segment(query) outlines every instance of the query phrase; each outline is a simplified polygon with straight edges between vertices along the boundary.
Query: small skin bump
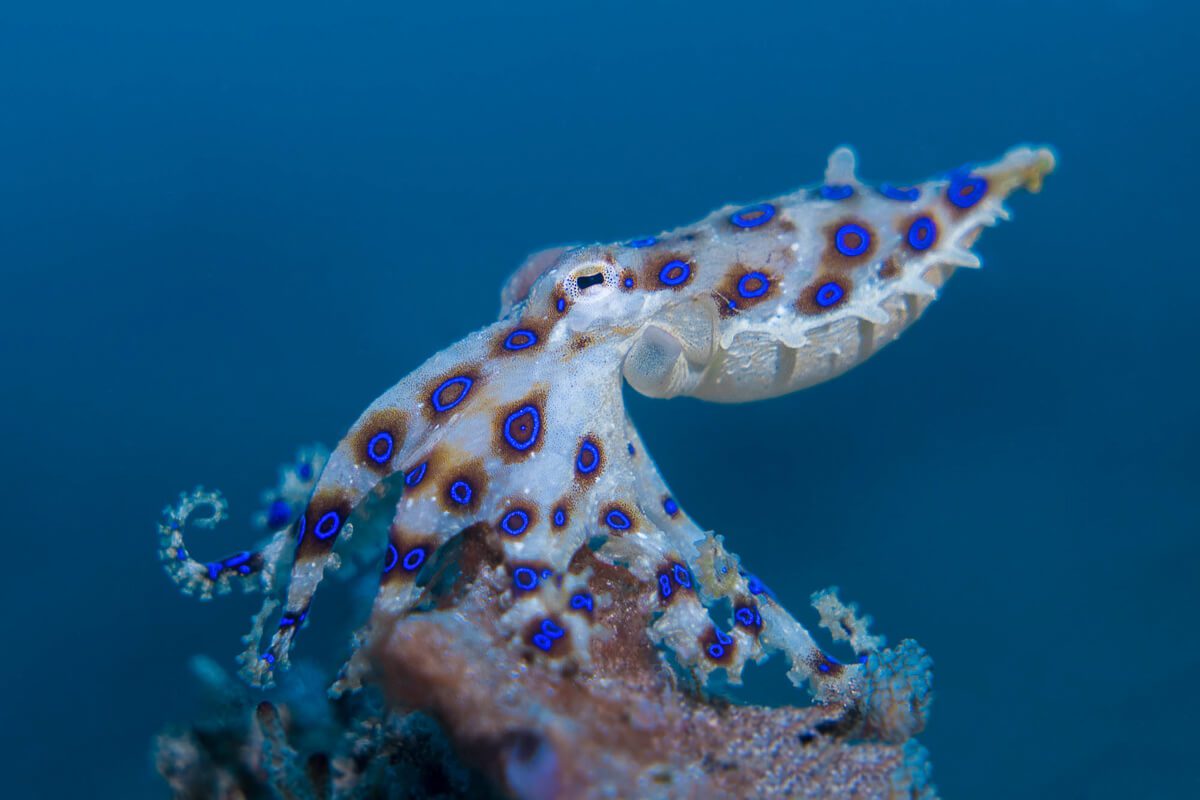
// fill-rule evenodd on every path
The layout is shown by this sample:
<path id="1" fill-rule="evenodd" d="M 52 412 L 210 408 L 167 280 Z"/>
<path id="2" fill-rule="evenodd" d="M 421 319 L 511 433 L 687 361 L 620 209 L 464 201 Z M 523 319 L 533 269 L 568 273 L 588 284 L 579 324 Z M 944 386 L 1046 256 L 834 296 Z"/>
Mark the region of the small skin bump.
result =
<path id="1" fill-rule="evenodd" d="M 781 280 L 774 272 L 738 262 L 728 271 L 713 293 L 714 300 L 719 314 L 727 318 L 760 304 L 774 299 L 780 291 Z"/>
<path id="2" fill-rule="evenodd" d="M 408 419 L 406 413 L 394 408 L 383 408 L 371 413 L 349 436 L 351 449 L 355 453 L 358 464 L 384 476 L 391 474 L 391 460 L 403 446 L 408 428 Z"/>
<path id="3" fill-rule="evenodd" d="M 853 285 L 848 277 L 825 275 L 818 278 L 802 290 L 796 305 L 797 310 L 802 314 L 813 316 L 829 313 L 845 304 L 851 296 Z"/>

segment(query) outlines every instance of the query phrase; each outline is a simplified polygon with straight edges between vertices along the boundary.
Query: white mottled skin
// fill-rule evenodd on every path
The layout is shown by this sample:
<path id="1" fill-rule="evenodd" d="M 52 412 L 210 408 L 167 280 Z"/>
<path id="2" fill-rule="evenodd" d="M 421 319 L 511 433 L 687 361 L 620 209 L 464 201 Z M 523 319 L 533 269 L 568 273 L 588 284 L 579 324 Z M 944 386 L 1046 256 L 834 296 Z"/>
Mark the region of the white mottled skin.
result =
<path id="1" fill-rule="evenodd" d="M 793 680 L 809 683 L 822 701 L 856 695 L 857 664 L 831 676 L 816 669 L 824 657 L 807 632 L 767 595 L 752 596 L 735 557 L 681 511 L 672 519 L 662 507 L 667 488 L 627 417 L 621 394 L 622 376 L 643 394 L 660 397 L 690 395 L 726 403 L 780 395 L 828 379 L 866 359 L 918 317 L 956 267 L 980 265 L 969 249 L 980 229 L 1007 215 L 1001 202 L 1018 186 L 1036 190 L 1055 161 L 1046 149 L 1021 148 L 971 173 L 989 180 L 985 199 L 965 211 L 947 201 L 945 178 L 924 183 L 915 202 L 893 200 L 858 182 L 850 150 L 840 149 L 830 157 L 825 184 L 853 186 L 852 198 L 825 201 L 811 188 L 777 198 L 775 219 L 759 227 L 742 230 L 729 222 L 737 207 L 727 207 L 690 226 L 662 234 L 654 246 L 637 248 L 622 244 L 550 250 L 531 257 L 503 289 L 501 319 L 442 351 L 377 399 L 356 425 L 365 425 L 373 413 L 390 407 L 407 413 L 408 433 L 387 466 L 393 474 L 411 469 L 435 451 L 456 464 L 480 458 L 489 482 L 478 511 L 464 515 L 447 510 L 444 487 L 431 477 L 398 500 L 392 530 L 416 533 L 440 545 L 476 521 L 496 525 L 513 498 L 523 498 L 538 509 L 538 522 L 518 539 L 495 530 L 509 562 L 540 561 L 561 575 L 577 550 L 595 538 L 603 543 L 596 555 L 607 562 L 624 564 L 647 584 L 646 604 L 660 606 L 655 572 L 672 559 L 686 564 L 697 581 L 698 595 L 679 594 L 657 619 L 650 634 L 703 680 L 712 668 L 696 639 L 713 625 L 706 607 L 719 598 L 756 602 L 765 624 L 758 639 L 725 619 L 715 621 L 737 640 L 736 658 L 725 668 L 736 682 L 744 662 L 781 649 L 791 659 Z M 495 411 L 540 389 L 545 393 L 541 447 L 525 459 L 506 464 L 493 450 Z M 356 504 L 382 480 L 355 450 L 355 428 L 332 454 L 314 494 L 343 489 Z M 771 299 L 722 317 L 718 310 L 729 302 L 728 273 L 738 264 L 771 272 Z M 434 420 L 426 414 L 429 384 L 466 365 L 475 365 L 480 377 L 464 402 Z M 853 219 L 873 232 L 874 255 L 860 264 L 837 265 L 827 231 Z M 285 609 L 306 610 L 330 555 L 298 557 L 291 574 Z M 853 282 L 846 301 L 819 314 L 800 310 L 801 295 L 823 281 L 822 274 Z M 513 596 L 509 614 L 524 620 L 548 614 L 563 620 L 562 598 L 549 589 Z M 658 283 L 653 261 L 669 251 L 692 262 L 692 281 L 677 292 Z M 586 486 L 576 479 L 574 467 L 581 436 L 587 435 L 603 447 L 605 462 L 601 476 Z M 906 247 L 902 221 L 928 214 L 940 229 L 936 246 L 921 252 Z M 541 348 L 494 356 L 495 342 L 522 325 L 543 330 Z M 393 612 L 410 608 L 421 592 L 411 584 L 385 584 L 376 608 Z M 601 511 L 615 501 L 634 512 L 633 527 L 620 536 L 603 524 Z M 548 524 L 556 502 L 569 497 L 573 507 L 568 530 L 552 533 Z M 285 665 L 294 628 L 286 628 L 271 641 L 276 669 Z M 257 682 L 270 682 L 270 668 L 252 652 L 248 671 Z M 577 278 L 600 273 L 603 283 L 579 290 Z M 560 295 L 568 301 L 563 314 L 554 307 Z M 631 290 L 622 285 L 627 275 L 637 282 Z M 355 685 L 355 667 L 343 685 Z M 572 616 L 570 626 L 587 624 Z"/>

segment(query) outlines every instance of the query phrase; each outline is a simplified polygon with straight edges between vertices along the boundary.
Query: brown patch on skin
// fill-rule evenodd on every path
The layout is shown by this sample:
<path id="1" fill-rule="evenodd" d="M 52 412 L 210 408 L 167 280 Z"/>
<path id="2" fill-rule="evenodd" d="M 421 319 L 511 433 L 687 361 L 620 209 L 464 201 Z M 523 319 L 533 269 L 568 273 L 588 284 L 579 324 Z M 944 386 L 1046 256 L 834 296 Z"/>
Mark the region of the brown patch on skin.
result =
<path id="1" fill-rule="evenodd" d="M 428 564 L 438 549 L 438 543 L 436 539 L 427 535 L 417 534 L 403 529 L 393 523 L 389 531 L 389 548 L 385 556 L 384 571 L 381 581 L 383 585 L 400 585 L 413 582 L 426 564 Z M 417 557 L 418 550 L 423 550 L 423 556 Z"/>
<path id="2" fill-rule="evenodd" d="M 606 464 L 606 458 L 603 445 L 599 437 L 592 434 L 586 434 L 579 439 L 574 462 L 574 471 L 576 483 L 587 484 L 593 483 L 604 471 Z"/>
<path id="3" fill-rule="evenodd" d="M 966 208 L 962 208 L 950 200 L 950 192 L 956 187 L 953 178 L 939 195 L 940 207 L 946 209 L 953 220 L 958 220 L 977 211 L 981 205 L 985 203 L 991 195 L 993 190 L 992 181 L 979 173 L 972 172 L 968 175 L 973 178 L 984 178 L 987 183 L 983 193 L 973 204 Z M 961 191 L 962 187 L 969 189 L 974 185 L 970 182 L 965 182 L 957 188 Z"/>
<path id="4" fill-rule="evenodd" d="M 569 311 L 573 303 L 560 286 L 556 286 L 550 296 L 549 309 L 550 313 L 557 315 L 562 315 Z M 561 310 L 559 309 L 560 301 L 562 306 Z"/>
<path id="5" fill-rule="evenodd" d="M 902 266 L 899 258 L 897 254 L 893 253 L 884 261 L 880 268 L 878 273 L 881 278 L 885 280 L 890 280 L 900 276 L 902 272 Z"/>
<path id="6" fill-rule="evenodd" d="M 481 460 L 476 459 L 456 467 L 448 468 L 445 477 L 441 482 L 440 505 L 446 510 L 456 514 L 466 514 L 478 512 L 488 488 L 488 475 Z"/>
<path id="7" fill-rule="evenodd" d="M 693 576 L 683 563 L 681 559 L 675 558 L 662 564 L 656 572 L 656 580 L 655 587 L 660 604 L 665 607 L 671 605 L 680 595 L 694 595 L 695 591 Z M 679 577 L 686 577 L 682 583 Z"/>
<path id="8" fill-rule="evenodd" d="M 403 491 L 404 498 L 411 498 L 435 492 L 446 465 L 467 457 L 464 452 L 443 443 L 437 445 L 426 455 L 417 459 L 404 470 L 406 479 Z M 422 464 L 426 466 L 419 482 L 414 487 L 408 484 L 407 479 L 419 471 Z"/>
<path id="9" fill-rule="evenodd" d="M 718 631 L 714 628 L 711 628 L 698 638 L 698 642 L 704 657 L 709 663 L 717 664 L 723 666 L 728 666 L 733 662 L 736 651 L 736 640 L 731 636 L 724 634 L 725 639 L 730 640 L 726 643 L 718 638 Z M 719 656 L 713 654 L 719 652 Z"/>
<path id="10" fill-rule="evenodd" d="M 569 345 L 570 349 L 575 352 L 580 352 L 591 346 L 594 342 L 593 337 L 589 335 L 576 333 L 571 339 Z"/>
<path id="11" fill-rule="evenodd" d="M 420 394 L 422 411 L 430 421 L 452 414 L 467 407 L 480 393 L 481 385 L 481 370 L 477 363 L 457 366 L 437 376 L 426 383 Z M 471 382 L 468 388 L 464 382 L 455 381 L 442 388 L 444 383 L 460 377 L 466 378 Z M 437 402 L 441 404 L 442 410 L 435 406 L 435 392 L 437 396 Z"/>
<path id="12" fill-rule="evenodd" d="M 490 351 L 492 358 L 507 358 L 535 352 L 543 348 L 550 327 L 545 321 L 536 319 L 523 319 L 514 325 L 503 330 L 493 339 Z M 509 341 L 516 349 L 511 349 L 505 346 Z"/>
<path id="13" fill-rule="evenodd" d="M 848 277 L 828 275 L 818 276 L 815 281 L 804 288 L 796 302 L 796 308 L 799 313 L 810 316 L 817 316 L 831 312 L 849 302 L 853 288 L 853 283 Z M 843 294 L 841 298 L 829 305 L 823 306 L 816 300 L 823 287 L 831 283 L 842 288 Z"/>
<path id="14" fill-rule="evenodd" d="M 923 255 L 936 246 L 940 240 L 943 227 L 938 215 L 933 208 L 928 208 L 903 218 L 898 224 L 897 230 L 900 235 L 902 249 L 907 252 L 919 255 Z M 909 241 L 909 233 L 914 223 L 921 218 L 928 218 L 934 225 L 934 234 L 929 246 L 924 249 L 913 248 Z"/>
<path id="15" fill-rule="evenodd" d="M 504 538 L 520 538 L 539 522 L 538 508 L 523 497 L 511 497 L 504 500 L 504 506 L 496 519 L 495 528 Z M 521 512 L 526 516 L 522 519 L 519 513 L 514 515 L 514 512 Z"/>
<path id="16" fill-rule="evenodd" d="M 697 271 L 697 266 L 691 255 L 682 252 L 672 251 L 655 255 L 647 260 L 643 268 L 643 283 L 649 290 L 664 290 L 681 291 L 695 279 Z M 683 274 L 684 269 L 679 265 L 666 269 L 673 262 L 680 262 L 687 265 L 686 275 L 678 284 L 672 285 L 663 281 L 663 273 L 665 269 L 667 279 L 672 280 Z"/>
<path id="17" fill-rule="evenodd" d="M 551 616 L 532 619 L 526 626 L 522 634 L 522 641 L 530 647 L 533 655 L 543 657 L 553 658 L 567 654 L 571 649 L 569 629 L 560 621 Z M 547 630 L 557 635 L 552 636 Z M 543 625 L 548 621 L 550 626 Z"/>
<path id="18" fill-rule="evenodd" d="M 569 497 L 564 497 L 552 506 L 550 513 L 550 523 L 552 532 L 559 533 L 567 529 L 570 525 L 573 503 Z M 557 516 L 561 509 L 563 516 L 562 524 L 557 523 Z"/>
<path id="19" fill-rule="evenodd" d="M 618 288 L 624 292 L 633 292 L 638 286 L 637 277 L 633 270 L 629 269 L 625 269 L 618 275 Z"/>
<path id="20" fill-rule="evenodd" d="M 301 518 L 300 538 L 296 554 L 297 561 L 323 555 L 331 551 L 337 538 L 353 510 L 354 506 L 350 493 L 340 489 L 327 490 L 319 492 L 312 497 Z M 336 519 L 330 518 L 321 526 L 322 520 L 331 512 L 337 515 Z M 336 520 L 336 526 L 326 534 L 326 529 Z M 323 537 L 318 535 L 318 527 L 322 530 Z"/>
<path id="21" fill-rule="evenodd" d="M 734 621 L 738 628 L 751 634 L 756 637 L 761 633 L 763 626 L 762 619 L 757 605 L 752 599 L 743 596 L 736 601 L 734 609 Z"/>
<path id="22" fill-rule="evenodd" d="M 822 267 L 829 269 L 848 269 L 868 262 L 873 259 L 878 249 L 879 235 L 864 219 L 849 217 L 833 222 L 824 229 L 826 243 L 822 256 Z M 855 225 L 867 231 L 869 240 L 868 246 L 861 254 L 854 256 L 846 256 L 837 247 L 838 232 L 848 225 Z M 861 234 L 848 232 L 844 238 L 844 243 L 852 250 L 861 245 Z"/>
<path id="23" fill-rule="evenodd" d="M 498 408 L 493 417 L 493 435 L 492 452 L 505 463 L 510 464 L 520 462 L 540 449 L 545 439 L 545 405 L 547 389 L 540 387 L 522 399 Z"/>
<path id="24" fill-rule="evenodd" d="M 637 530 L 639 526 L 639 517 L 631 505 L 621 502 L 613 502 L 605 505 L 601 510 L 599 516 L 599 524 L 612 534 L 619 536 Z M 622 526 L 624 520 L 628 521 L 627 525 Z"/>
<path id="25" fill-rule="evenodd" d="M 408 428 L 408 415 L 396 408 L 383 408 L 373 412 L 348 435 L 351 449 L 358 464 L 382 476 L 388 476 L 392 471 L 390 465 L 403 446 Z M 387 449 L 387 442 L 385 437 L 376 438 L 382 433 L 391 436 L 391 447 Z M 385 453 L 388 456 L 379 462 L 376 457 Z M 372 440 L 374 440 L 374 447 L 372 452 Z"/>
<path id="26" fill-rule="evenodd" d="M 726 273 L 712 294 L 719 314 L 726 319 L 762 303 L 772 300 L 778 296 L 782 279 L 778 274 L 768 269 L 755 267 L 738 262 Z M 763 280 L 764 275 L 766 279 L 766 290 L 762 292 Z"/>
<path id="27" fill-rule="evenodd" d="M 826 676 L 831 678 L 835 678 L 841 675 L 845 668 L 845 666 L 834 661 L 824 654 L 817 651 L 817 654 L 811 657 L 807 663 L 810 668 L 816 676 Z"/>
<path id="28" fill-rule="evenodd" d="M 774 209 L 774 216 L 763 224 L 753 227 L 742 227 L 732 222 L 732 216 L 741 211 L 764 203 L 752 204 L 739 209 L 735 209 L 728 213 L 722 213 L 721 216 L 727 229 L 738 234 L 750 234 L 766 232 L 782 233 L 790 233 L 796 231 L 796 225 L 785 213 L 777 202 L 768 202 Z"/>

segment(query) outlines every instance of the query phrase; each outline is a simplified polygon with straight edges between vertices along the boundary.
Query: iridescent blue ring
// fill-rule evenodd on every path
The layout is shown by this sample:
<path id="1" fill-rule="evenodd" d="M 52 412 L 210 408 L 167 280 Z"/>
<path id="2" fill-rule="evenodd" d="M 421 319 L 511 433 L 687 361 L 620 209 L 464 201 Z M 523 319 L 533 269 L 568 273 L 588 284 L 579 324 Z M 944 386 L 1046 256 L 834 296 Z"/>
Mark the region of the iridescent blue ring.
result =
<path id="1" fill-rule="evenodd" d="M 710 658 L 714 660 L 720 660 L 725 655 L 725 649 L 720 644 L 712 643 L 707 647 L 707 653 Z"/>
<path id="2" fill-rule="evenodd" d="M 381 465 L 386 463 L 391 458 L 394 448 L 394 438 L 388 431 L 381 431 L 373 436 L 369 441 L 367 447 L 367 454 L 372 460 Z M 380 453 L 378 445 L 383 442 L 384 448 Z"/>
<path id="3" fill-rule="evenodd" d="M 692 579 L 690 573 L 686 568 L 679 564 L 674 564 L 672 569 L 675 580 L 682 588 L 691 588 L 692 584 Z"/>
<path id="4" fill-rule="evenodd" d="M 536 571 L 527 567 L 519 567 L 514 570 L 513 575 L 514 585 L 518 590 L 527 591 L 537 588 L 538 578 Z"/>
<path id="5" fill-rule="evenodd" d="M 757 619 L 756 613 L 751 607 L 741 607 L 735 613 L 735 617 L 738 623 L 745 627 L 755 627 Z"/>
<path id="6" fill-rule="evenodd" d="M 949 185 L 947 189 L 947 197 L 956 207 L 965 209 L 970 208 L 977 204 L 987 192 L 988 182 L 986 178 L 963 172 L 957 172 L 951 175 Z"/>
<path id="7" fill-rule="evenodd" d="M 503 344 L 504 348 L 511 351 L 517 351 L 525 349 L 536 344 L 538 340 L 536 333 L 528 329 L 517 329 L 508 334 Z"/>
<path id="8" fill-rule="evenodd" d="M 623 285 L 627 288 L 632 288 L 634 285 L 634 279 L 631 277 L 626 277 L 623 281 Z"/>
<path id="9" fill-rule="evenodd" d="M 590 612 L 594 610 L 594 601 L 591 595 L 587 593 L 580 593 L 575 595 L 571 599 L 570 604 L 573 609 L 580 610 L 585 610 Z"/>
<path id="10" fill-rule="evenodd" d="M 335 511 L 330 511 L 324 513 L 314 528 L 314 533 L 318 539 L 324 540 L 329 538 L 337 533 L 340 527 L 340 515 Z"/>
<path id="11" fill-rule="evenodd" d="M 882 183 L 879 187 L 879 192 L 886 197 L 893 200 L 910 202 L 918 199 L 920 193 L 918 188 L 914 187 L 897 187 L 887 183 Z"/>
<path id="12" fill-rule="evenodd" d="M 416 547 L 409 551 L 405 556 L 402 563 L 403 569 L 409 572 L 416 571 L 422 564 L 426 557 L 426 552 L 424 548 Z"/>
<path id="13" fill-rule="evenodd" d="M 915 250 L 926 250 L 935 242 L 937 232 L 936 225 L 930 217 L 922 216 L 913 221 L 907 233 L 908 244 Z"/>
<path id="14" fill-rule="evenodd" d="M 686 282 L 690 276 L 691 268 L 689 262 L 677 259 L 668 262 L 661 267 L 658 277 L 661 283 L 668 286 L 677 286 Z"/>
<path id="15" fill-rule="evenodd" d="M 762 272 L 758 271 L 754 271 L 743 275 L 739 280 L 737 286 L 737 290 L 740 296 L 747 299 L 751 299 L 759 297 L 765 294 L 768 290 L 770 286 L 770 282 L 769 277 Z M 749 285 L 751 281 L 759 282 L 751 289 Z"/>
<path id="16" fill-rule="evenodd" d="M 456 480 L 451 485 L 448 491 L 449 498 L 460 505 L 465 505 L 469 503 L 473 494 L 473 490 L 468 482 L 461 480 Z"/>
<path id="17" fill-rule="evenodd" d="M 513 509 L 503 516 L 500 525 L 504 532 L 512 536 L 518 536 L 525 532 L 529 525 L 530 521 L 529 515 L 524 509 Z"/>
<path id="18" fill-rule="evenodd" d="M 677 503 L 672 498 L 668 497 L 664 499 L 663 504 L 664 511 L 670 516 L 675 516 L 679 510 Z"/>
<path id="19" fill-rule="evenodd" d="M 468 396 L 474 381 L 468 376 L 463 375 L 450 378 L 441 383 L 434 391 L 431 396 L 431 402 L 436 412 L 444 412 L 452 409 L 460 404 Z M 461 392 L 452 400 L 445 403 L 442 399 L 442 395 L 453 386 L 461 386 Z"/>
<path id="20" fill-rule="evenodd" d="M 853 187 L 849 185 L 823 185 L 819 191 L 820 195 L 823 199 L 836 201 L 846 199 L 853 195 L 854 191 Z"/>
<path id="21" fill-rule="evenodd" d="M 632 248 L 643 248 L 652 246 L 657 243 L 656 237 L 650 236 L 629 241 L 626 245 Z"/>
<path id="22" fill-rule="evenodd" d="M 548 618 L 543 620 L 540 626 L 541 632 L 552 639 L 562 638 L 565 634 L 565 630 L 551 619 Z"/>
<path id="23" fill-rule="evenodd" d="M 818 288 L 814 298 L 817 305 L 823 308 L 827 308 L 832 306 L 839 302 L 845 295 L 845 291 L 842 286 L 835 282 L 831 281 Z"/>
<path id="24" fill-rule="evenodd" d="M 399 554 L 397 549 L 393 543 L 388 543 L 387 558 L 383 570 L 384 574 L 389 573 L 397 564 L 399 560 Z"/>
<path id="25" fill-rule="evenodd" d="M 839 228 L 835 235 L 835 246 L 842 255 L 848 257 L 855 257 L 863 254 L 870 248 L 871 236 L 867 229 L 855 223 L 847 223 Z M 858 245 L 851 245 L 848 240 L 852 236 L 859 236 Z"/>
<path id="26" fill-rule="evenodd" d="M 503 433 L 508 444 L 518 450 L 523 451 L 531 447 L 537 440 L 540 429 L 540 413 L 535 405 L 527 405 L 518 409 L 509 415 L 505 422 Z M 527 414 L 531 416 L 531 431 L 524 440 L 516 438 L 512 431 L 513 426 L 520 417 Z"/>
<path id="27" fill-rule="evenodd" d="M 413 487 L 419 484 L 425 476 L 428 466 L 428 462 L 422 462 L 420 465 L 406 473 L 404 479 L 405 486 Z"/>
<path id="28" fill-rule="evenodd" d="M 615 530 L 626 530 L 630 528 L 632 524 L 631 520 L 625 513 L 618 509 L 612 509 L 606 515 L 605 520 L 608 525 Z"/>
<path id="29" fill-rule="evenodd" d="M 735 225 L 744 229 L 754 228 L 765 224 L 773 218 L 776 212 L 774 205 L 767 203 L 760 203 L 748 206 L 732 214 L 729 220 Z"/>
<path id="30" fill-rule="evenodd" d="M 600 452 L 597 446 L 590 440 L 584 440 L 580 447 L 577 457 L 576 466 L 579 471 L 583 474 L 589 474 L 596 470 L 600 464 L 601 460 Z M 590 460 L 585 461 L 585 455 L 590 456 Z"/>
<path id="31" fill-rule="evenodd" d="M 560 507 L 555 510 L 553 517 L 553 521 L 554 525 L 561 527 L 565 525 L 567 520 L 566 513 L 564 509 Z"/>
<path id="32" fill-rule="evenodd" d="M 561 297 L 556 300 L 556 309 L 558 313 L 564 313 L 566 306 L 566 302 L 564 298 Z"/>
<path id="33" fill-rule="evenodd" d="M 663 599 L 669 598 L 673 590 L 669 577 L 665 573 L 658 576 L 659 589 L 660 594 Z"/>
<path id="34" fill-rule="evenodd" d="M 532 643 L 540 649 L 547 652 L 551 650 L 553 646 L 553 640 L 544 634 L 539 632 L 534 634 L 531 638 Z"/>

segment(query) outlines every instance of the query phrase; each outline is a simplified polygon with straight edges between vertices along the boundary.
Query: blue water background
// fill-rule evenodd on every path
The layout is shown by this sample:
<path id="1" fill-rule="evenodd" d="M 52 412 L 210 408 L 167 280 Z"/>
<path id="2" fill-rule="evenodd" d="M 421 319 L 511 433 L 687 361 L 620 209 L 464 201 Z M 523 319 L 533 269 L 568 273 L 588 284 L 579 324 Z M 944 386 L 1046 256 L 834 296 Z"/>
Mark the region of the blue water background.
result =
<path id="1" fill-rule="evenodd" d="M 981 238 L 984 271 L 958 274 L 921 323 L 861 369 L 810 391 L 747 407 L 631 400 L 641 430 L 685 509 L 720 533 L 805 621 L 807 594 L 833 583 L 871 612 L 888 638 L 916 637 L 936 658 L 936 707 L 924 736 L 947 798 L 1196 796 L 1197 565 L 1200 559 L 1196 311 L 1198 16 L 1193 2 L 932 1 L 919 3 L 467 2 L 409 10 L 401 3 L 12 4 L 0 12 L 0 379 L 5 571 L 0 586 L 0 743 L 5 797 L 161 797 L 166 792 L 149 767 L 152 734 L 198 711 L 188 656 L 207 652 L 231 667 L 255 602 L 239 597 L 205 605 L 178 596 L 156 563 L 153 521 L 162 505 L 198 482 L 226 489 L 235 521 L 196 546 L 213 557 L 246 544 L 258 493 L 299 443 L 335 440 L 373 398 L 432 353 L 495 317 L 500 283 L 528 251 L 556 242 L 619 239 L 689 222 L 724 202 L 758 199 L 820 178 L 831 148 L 851 142 L 871 180 L 915 179 L 1028 141 L 1053 143 L 1062 158 L 1043 195 L 1015 200 L 1015 220 Z M 298 654 L 337 663 L 348 623 L 332 599 Z M 760 674 L 776 701 L 796 698 L 769 669 Z"/>

